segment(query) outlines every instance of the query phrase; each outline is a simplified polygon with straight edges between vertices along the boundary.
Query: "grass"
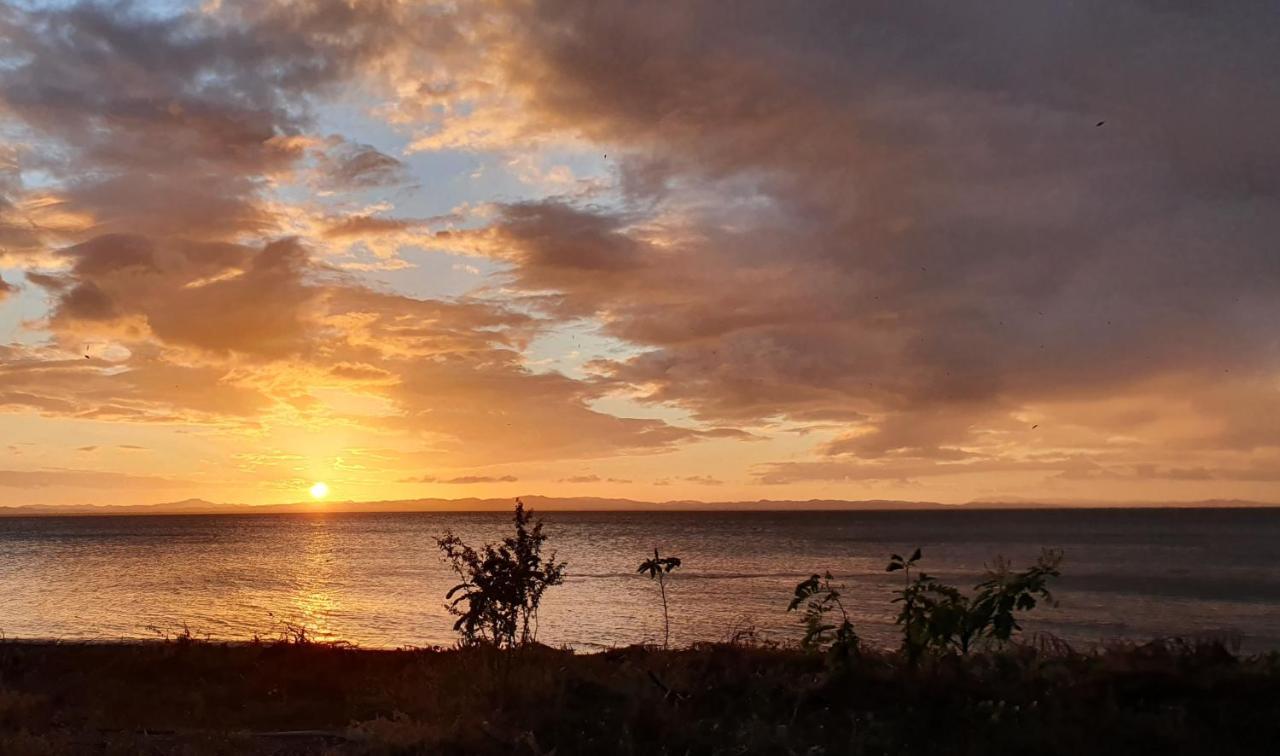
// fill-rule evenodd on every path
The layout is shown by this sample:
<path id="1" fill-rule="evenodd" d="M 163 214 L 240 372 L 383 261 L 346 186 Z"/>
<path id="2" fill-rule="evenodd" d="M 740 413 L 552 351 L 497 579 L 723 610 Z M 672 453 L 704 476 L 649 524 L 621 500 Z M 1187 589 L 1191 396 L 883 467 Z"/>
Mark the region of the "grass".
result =
<path id="1" fill-rule="evenodd" d="M 830 671 L 821 656 L 793 649 L 717 643 L 679 650 L 635 647 L 581 655 L 539 646 L 502 652 L 487 648 L 383 651 L 307 642 L 220 644 L 181 638 L 163 642 L 115 644 L 0 643 L 0 753 L 7 754 L 391 754 L 744 754 L 1268 754 L 1280 738 L 1280 654 L 1238 658 L 1220 644 L 1164 642 L 1077 653 L 1060 644 L 1014 645 L 1001 653 L 927 659 L 913 670 L 895 654 L 868 650 L 846 670 Z"/>

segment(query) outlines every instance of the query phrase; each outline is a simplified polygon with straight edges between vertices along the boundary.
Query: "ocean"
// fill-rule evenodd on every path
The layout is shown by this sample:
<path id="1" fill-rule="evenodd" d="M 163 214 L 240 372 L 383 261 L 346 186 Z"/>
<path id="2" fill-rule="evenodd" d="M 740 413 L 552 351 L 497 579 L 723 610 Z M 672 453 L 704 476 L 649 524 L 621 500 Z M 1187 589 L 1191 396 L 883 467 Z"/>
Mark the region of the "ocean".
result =
<path id="1" fill-rule="evenodd" d="M 662 618 L 657 585 L 635 571 L 655 546 L 684 560 L 668 587 L 673 644 L 721 640 L 745 630 L 779 641 L 797 637 L 797 617 L 784 611 L 796 583 L 813 572 L 831 571 L 846 587 L 844 598 L 860 635 L 874 645 L 895 645 L 893 593 L 902 575 L 883 571 L 890 553 L 923 549 L 923 570 L 968 587 L 980 580 L 986 564 L 999 555 L 1026 566 L 1047 546 L 1065 551 L 1056 607 L 1037 608 L 1024 624 L 1028 632 L 1049 632 L 1077 645 L 1167 636 L 1222 637 L 1239 643 L 1245 652 L 1280 649 L 1280 509 L 966 510 L 937 511 L 777 512 L 546 512 L 547 549 L 569 563 L 566 583 L 548 591 L 539 620 L 539 641 L 586 650 L 661 640 Z M 317 514 L 0 518 L 0 631 L 6 638 L 84 640 L 155 638 L 188 630 L 196 637 L 235 640 L 278 637 L 287 623 L 306 627 L 314 637 L 373 647 L 449 645 L 456 639 L 442 601 L 453 580 L 433 541 L 449 528 L 471 542 L 496 540 L 510 527 L 508 513 Z"/>

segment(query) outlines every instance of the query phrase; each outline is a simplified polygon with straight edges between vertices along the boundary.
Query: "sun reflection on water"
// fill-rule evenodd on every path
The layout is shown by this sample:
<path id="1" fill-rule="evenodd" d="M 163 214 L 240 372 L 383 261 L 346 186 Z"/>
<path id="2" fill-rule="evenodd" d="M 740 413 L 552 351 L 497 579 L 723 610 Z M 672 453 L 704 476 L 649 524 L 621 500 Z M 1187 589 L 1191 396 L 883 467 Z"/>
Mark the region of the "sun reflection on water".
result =
<path id="1" fill-rule="evenodd" d="M 341 608 L 332 588 L 336 577 L 335 535 L 326 517 L 318 516 L 311 519 L 303 538 L 302 559 L 296 579 L 297 589 L 293 599 L 295 622 L 305 628 L 307 634 L 321 640 L 335 637 L 332 619 Z"/>

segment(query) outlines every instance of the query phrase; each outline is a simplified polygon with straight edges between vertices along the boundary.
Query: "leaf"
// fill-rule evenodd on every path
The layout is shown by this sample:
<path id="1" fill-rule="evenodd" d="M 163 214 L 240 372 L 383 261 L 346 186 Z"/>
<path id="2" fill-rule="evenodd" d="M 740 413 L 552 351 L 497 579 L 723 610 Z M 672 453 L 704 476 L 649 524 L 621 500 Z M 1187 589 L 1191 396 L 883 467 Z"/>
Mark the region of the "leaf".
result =
<path id="1" fill-rule="evenodd" d="M 814 573 L 810 578 L 797 584 L 794 593 L 794 597 L 788 606 L 788 611 L 793 611 L 804 601 L 812 596 L 819 590 L 820 584 L 820 576 Z"/>

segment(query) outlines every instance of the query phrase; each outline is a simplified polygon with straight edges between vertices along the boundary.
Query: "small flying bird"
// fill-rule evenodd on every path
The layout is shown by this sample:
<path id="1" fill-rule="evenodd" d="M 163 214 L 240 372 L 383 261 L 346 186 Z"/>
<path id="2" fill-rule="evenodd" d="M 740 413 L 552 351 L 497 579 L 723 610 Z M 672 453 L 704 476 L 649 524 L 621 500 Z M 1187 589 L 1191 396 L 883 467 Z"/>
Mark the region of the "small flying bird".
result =
<path id="1" fill-rule="evenodd" d="M 82 350 L 85 354 L 84 355 L 85 359 L 91 359 L 90 350 L 89 348 L 102 342 L 86 342 L 82 348 Z"/>
<path id="2" fill-rule="evenodd" d="M 1100 121 L 1095 124 L 1095 127 L 1100 127 L 1105 124 L 1105 119 L 1104 121 Z"/>
<path id="3" fill-rule="evenodd" d="M 1032 426 L 1032 429 L 1036 429 L 1038 428 L 1038 424 L 1036 424 Z"/>

